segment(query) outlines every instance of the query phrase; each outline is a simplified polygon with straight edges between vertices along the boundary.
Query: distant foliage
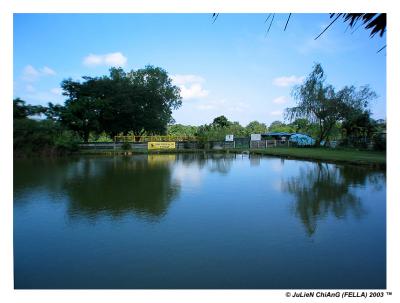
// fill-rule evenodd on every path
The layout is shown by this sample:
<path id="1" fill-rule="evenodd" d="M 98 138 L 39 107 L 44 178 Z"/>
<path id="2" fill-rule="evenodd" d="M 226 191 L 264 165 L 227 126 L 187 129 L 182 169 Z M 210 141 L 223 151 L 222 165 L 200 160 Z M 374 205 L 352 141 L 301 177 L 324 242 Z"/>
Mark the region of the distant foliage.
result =
<path id="1" fill-rule="evenodd" d="M 198 130 L 198 127 L 196 126 L 187 125 L 177 124 L 171 124 L 173 125 L 168 125 L 167 130 L 167 135 L 174 136 L 181 136 L 194 137 L 196 134 Z"/>
<path id="2" fill-rule="evenodd" d="M 168 135 L 185 136 L 195 136 L 204 141 L 209 140 L 217 141 L 221 140 L 225 140 L 225 135 L 232 134 L 236 137 L 246 137 L 251 135 L 249 134 L 260 133 L 264 133 L 268 130 L 266 124 L 256 121 L 251 121 L 248 125 L 244 127 L 240 123 L 236 121 L 232 122 L 224 116 L 219 116 L 214 119 L 212 123 L 199 126 L 183 125 L 179 124 L 173 125 L 168 126 Z"/>
<path id="3" fill-rule="evenodd" d="M 195 126 L 178 124 L 168 126 L 168 135 L 175 136 L 194 136 L 204 141 L 209 140 L 225 140 L 225 135 L 232 134 L 236 137 L 248 137 L 252 134 L 261 134 L 269 132 L 277 132 L 300 133 L 315 138 L 318 132 L 318 125 L 310 122 L 306 119 L 297 119 L 291 123 L 287 124 L 281 121 L 274 121 L 268 126 L 264 123 L 253 121 L 244 127 L 238 122 L 229 121 L 226 117 L 221 116 L 214 119 L 212 123 L 199 126 Z M 330 134 L 332 139 L 338 139 L 341 135 L 341 127 L 340 123 L 335 123 Z"/>
<path id="4" fill-rule="evenodd" d="M 245 128 L 247 133 L 250 134 L 259 134 L 267 132 L 268 129 L 266 124 L 265 123 L 261 123 L 257 121 L 251 121 Z"/>
<path id="5" fill-rule="evenodd" d="M 72 132 L 64 128 L 56 121 L 49 119 L 45 120 L 33 119 L 29 117 L 43 113 L 46 109 L 44 107 L 27 105 L 25 101 L 18 98 L 13 100 L 14 107 L 13 136 L 14 141 L 13 145 L 14 151 L 14 156 L 21 157 L 36 155 L 59 155 L 73 152 L 77 150 L 79 138 Z"/>
<path id="6" fill-rule="evenodd" d="M 197 134 L 196 134 L 200 139 L 205 140 L 214 141 L 225 140 L 225 136 L 232 133 L 236 137 L 243 137 L 249 135 L 245 127 L 241 126 L 239 122 L 232 122 L 228 120 L 225 116 L 220 116 L 215 118 L 211 124 L 206 124 L 198 127 Z"/>
<path id="7" fill-rule="evenodd" d="M 286 132 L 290 133 L 295 132 L 295 128 L 294 126 L 290 124 L 286 124 L 283 122 L 276 120 L 278 121 L 273 121 L 270 125 L 268 129 L 269 132 Z"/>
<path id="8" fill-rule="evenodd" d="M 110 142 L 114 142 L 113 138 L 106 134 L 108 133 L 103 132 L 99 134 L 97 133 L 93 133 L 92 131 L 89 136 L 89 142 Z"/>
<path id="9" fill-rule="evenodd" d="M 55 122 L 48 120 L 41 120 L 37 121 L 32 119 L 25 118 L 21 119 L 14 119 L 13 127 L 14 131 L 13 135 L 14 141 L 14 156 L 19 157 L 38 155 L 59 155 L 73 152 L 78 149 L 78 139 L 72 132 L 63 129 Z"/>

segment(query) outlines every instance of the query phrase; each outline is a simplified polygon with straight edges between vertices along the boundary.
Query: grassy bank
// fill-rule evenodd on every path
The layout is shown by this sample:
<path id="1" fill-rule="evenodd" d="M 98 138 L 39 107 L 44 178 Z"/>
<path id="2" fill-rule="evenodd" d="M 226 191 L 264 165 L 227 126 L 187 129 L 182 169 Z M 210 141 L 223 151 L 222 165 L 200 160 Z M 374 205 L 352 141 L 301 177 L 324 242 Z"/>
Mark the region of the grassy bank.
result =
<path id="1" fill-rule="evenodd" d="M 386 165 L 386 153 L 382 152 L 348 149 L 336 149 L 314 148 L 270 148 L 266 149 L 232 149 L 210 150 L 190 149 L 168 150 L 156 150 L 138 149 L 127 151 L 119 150 L 115 151 L 111 150 L 81 150 L 79 154 L 94 155 L 121 155 L 144 154 L 189 153 L 241 153 L 245 151 L 251 154 L 275 156 L 300 159 L 324 161 L 329 162 L 335 162 L 357 164 L 377 165 L 382 166 Z"/>
<path id="2" fill-rule="evenodd" d="M 256 150 L 252 150 L 251 153 L 256 154 L 276 156 L 291 158 L 318 160 L 330 162 L 336 162 L 356 164 L 386 165 L 386 152 L 367 151 L 363 150 L 339 149 L 310 148 L 268 148 L 270 149 Z"/>

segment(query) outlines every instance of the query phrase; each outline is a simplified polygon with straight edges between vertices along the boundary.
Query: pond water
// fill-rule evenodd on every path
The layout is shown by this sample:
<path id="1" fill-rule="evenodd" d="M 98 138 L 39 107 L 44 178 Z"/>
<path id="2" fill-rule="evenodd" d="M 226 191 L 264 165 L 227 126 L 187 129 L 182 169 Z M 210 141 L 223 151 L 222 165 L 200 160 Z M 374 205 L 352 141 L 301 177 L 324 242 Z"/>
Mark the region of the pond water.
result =
<path id="1" fill-rule="evenodd" d="M 85 157 L 51 160 L 14 160 L 14 268 L 15 288 L 63 289 L 68 288 L 120 288 L 148 289 L 171 288 L 195 289 L 212 288 L 272 289 L 291 288 L 386 288 L 386 171 L 362 167 L 255 156 L 182 154 L 178 155 L 140 155 L 128 157 Z"/>

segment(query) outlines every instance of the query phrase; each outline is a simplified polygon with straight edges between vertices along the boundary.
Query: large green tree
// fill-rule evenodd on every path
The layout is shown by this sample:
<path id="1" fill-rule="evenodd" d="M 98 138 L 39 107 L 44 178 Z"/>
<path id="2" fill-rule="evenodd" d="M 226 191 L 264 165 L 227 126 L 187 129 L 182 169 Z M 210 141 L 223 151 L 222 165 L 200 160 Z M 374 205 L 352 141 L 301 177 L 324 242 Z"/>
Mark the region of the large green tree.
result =
<path id="1" fill-rule="evenodd" d="M 139 110 L 140 108 L 141 125 L 138 125 L 134 131 L 138 132 L 142 130 L 142 129 L 150 133 L 161 134 L 165 134 L 167 130 L 167 124 L 174 122 L 172 115 L 172 110 L 176 110 L 181 106 L 182 102 L 180 94 L 180 89 L 176 86 L 172 84 L 172 80 L 164 69 L 158 67 L 146 66 L 145 68 L 130 72 L 127 77 L 130 81 L 130 84 L 139 92 L 138 96 L 137 105 L 140 104 Z"/>
<path id="2" fill-rule="evenodd" d="M 370 101 L 376 98 L 376 94 L 367 86 L 357 89 L 353 86 L 347 87 L 347 86 L 336 92 L 333 86 L 326 83 L 326 77 L 321 65 L 317 63 L 310 74 L 302 84 L 295 87 L 292 93 L 294 98 L 297 102 L 296 106 L 291 108 L 287 108 L 285 115 L 287 119 L 292 121 L 296 119 L 306 119 L 311 123 L 317 124 L 318 128 L 317 132 L 316 145 L 319 145 L 323 140 L 328 140 L 337 123 L 344 120 L 349 115 L 358 113 L 361 109 L 366 110 Z"/>
<path id="3" fill-rule="evenodd" d="M 54 112 L 59 112 L 60 121 L 71 129 L 78 132 L 86 143 L 91 132 L 98 133 L 104 132 L 112 137 L 120 133 L 125 134 L 131 132 L 135 134 L 149 133 L 156 134 L 162 134 L 166 133 L 168 123 L 173 122 L 172 115 L 172 110 L 181 107 L 180 90 L 172 82 L 166 71 L 158 67 L 148 66 L 144 68 L 126 73 L 122 68 L 111 68 L 109 76 L 97 77 L 83 77 L 84 82 L 74 81 L 70 79 L 64 80 L 61 85 L 67 98 L 64 108 L 55 108 L 48 113 L 54 117 Z"/>
<path id="4" fill-rule="evenodd" d="M 376 96 L 375 92 L 370 91 L 368 87 L 364 87 L 359 90 L 352 86 L 346 87 L 340 91 L 342 97 L 345 101 L 343 105 L 342 116 L 342 126 L 343 136 L 347 141 L 351 140 L 356 141 L 360 139 L 364 140 L 364 144 L 367 139 L 371 138 L 377 127 L 375 120 L 371 118 L 371 114 L 368 108 L 370 100 L 375 98 Z"/>

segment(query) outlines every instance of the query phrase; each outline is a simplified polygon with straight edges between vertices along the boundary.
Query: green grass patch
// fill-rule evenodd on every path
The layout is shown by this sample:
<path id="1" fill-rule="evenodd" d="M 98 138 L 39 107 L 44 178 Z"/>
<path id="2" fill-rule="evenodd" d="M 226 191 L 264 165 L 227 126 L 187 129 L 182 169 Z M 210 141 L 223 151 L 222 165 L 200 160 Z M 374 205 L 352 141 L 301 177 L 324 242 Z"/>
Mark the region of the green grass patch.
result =
<path id="1" fill-rule="evenodd" d="M 386 165 L 386 152 L 381 152 L 360 150 L 348 149 L 337 149 L 315 148 L 267 148 L 269 149 L 255 150 L 250 150 L 250 153 L 266 155 L 289 157 L 304 159 L 327 161 L 348 163 L 357 164 L 369 164 Z"/>

